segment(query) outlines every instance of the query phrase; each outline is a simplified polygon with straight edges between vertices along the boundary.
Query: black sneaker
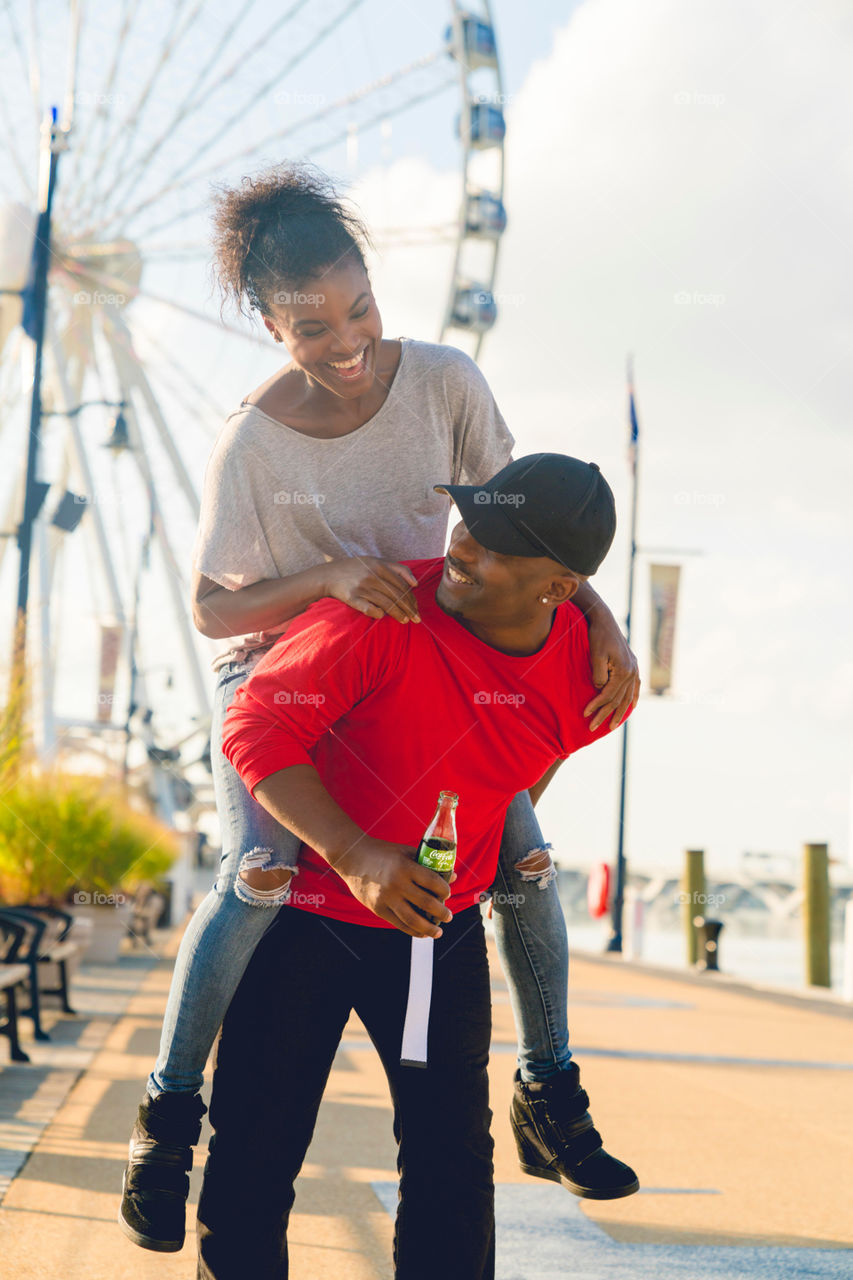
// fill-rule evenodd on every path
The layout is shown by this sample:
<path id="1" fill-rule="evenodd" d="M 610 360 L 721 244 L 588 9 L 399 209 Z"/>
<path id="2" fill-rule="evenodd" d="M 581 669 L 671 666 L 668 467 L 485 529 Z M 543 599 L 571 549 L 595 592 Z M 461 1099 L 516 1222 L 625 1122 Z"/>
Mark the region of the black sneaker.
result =
<path id="1" fill-rule="evenodd" d="M 122 1198 L 118 1220 L 122 1231 L 139 1247 L 160 1252 L 172 1252 L 181 1250 L 185 1237 L 185 1209 L 189 1186 L 188 1173 L 193 1163 L 192 1147 L 199 1141 L 202 1117 L 206 1110 L 199 1095 L 186 1093 L 164 1093 L 153 1099 L 146 1093 L 130 1138 L 128 1165 L 123 1173 Z"/>
<path id="2" fill-rule="evenodd" d="M 625 1197 L 639 1190 L 639 1179 L 630 1167 L 604 1151 L 601 1137 L 595 1128 L 588 1110 L 589 1097 L 579 1084 L 579 1068 L 573 1063 L 548 1083 L 524 1083 L 516 1071 L 510 1118 L 517 1145 L 521 1170 L 531 1175 L 558 1182 L 579 1197 L 603 1200 Z"/>

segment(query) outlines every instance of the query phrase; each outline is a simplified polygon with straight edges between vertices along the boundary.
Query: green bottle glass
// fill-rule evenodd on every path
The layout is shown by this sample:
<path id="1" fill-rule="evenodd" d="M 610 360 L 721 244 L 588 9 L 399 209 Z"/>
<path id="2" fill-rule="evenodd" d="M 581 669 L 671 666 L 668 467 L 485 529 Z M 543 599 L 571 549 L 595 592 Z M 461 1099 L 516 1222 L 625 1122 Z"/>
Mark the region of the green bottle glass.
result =
<path id="1" fill-rule="evenodd" d="M 457 794 L 449 791 L 441 791 L 435 813 L 425 832 L 420 845 L 417 859 L 419 863 L 435 871 L 449 882 L 455 863 L 457 844 L 455 813 L 459 798 Z"/>

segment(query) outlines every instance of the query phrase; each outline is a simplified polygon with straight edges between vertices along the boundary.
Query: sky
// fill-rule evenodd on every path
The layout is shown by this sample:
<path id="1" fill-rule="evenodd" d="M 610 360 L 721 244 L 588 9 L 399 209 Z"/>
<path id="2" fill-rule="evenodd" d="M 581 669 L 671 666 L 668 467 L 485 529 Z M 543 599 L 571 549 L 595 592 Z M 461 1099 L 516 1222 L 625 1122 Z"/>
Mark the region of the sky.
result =
<path id="1" fill-rule="evenodd" d="M 507 226 L 496 287 L 500 318 L 480 361 L 522 454 L 552 448 L 599 462 L 616 493 L 621 530 L 594 584 L 619 618 L 625 613 L 629 498 L 624 363 L 633 353 L 640 428 L 639 546 L 633 643 L 645 675 L 649 656 L 648 564 L 654 559 L 683 564 L 672 695 L 641 698 L 630 728 L 627 852 L 634 864 L 678 870 L 684 848 L 704 847 L 709 874 L 735 866 L 743 851 L 795 854 L 805 841 L 828 841 L 834 857 L 847 858 L 850 843 L 853 683 L 851 367 L 853 328 L 846 270 L 850 249 L 853 12 L 839 0 L 771 5 L 753 0 L 586 0 L 579 4 L 497 0 L 493 6 L 505 77 Z M 278 355 L 139 299 L 128 310 L 197 483 L 218 419 L 278 366 Z M 326 158 L 374 227 L 437 227 L 454 219 L 459 197 L 458 149 L 451 129 L 456 102 L 450 94 L 395 121 L 382 143 L 365 135 L 357 165 L 333 148 Z M 541 804 L 544 831 L 567 864 L 611 860 L 615 846 L 620 744 L 615 736 L 568 761 Z M 375 3 L 357 35 L 286 83 L 292 94 L 329 98 L 437 45 L 446 6 Z M 435 339 L 448 284 L 449 248 L 382 251 L 371 270 L 387 334 Z M 215 316 L 218 309 L 200 263 L 146 266 L 146 285 Z M 192 384 L 162 364 L 164 346 L 187 362 Z M 184 517 L 177 537 L 187 556 L 192 524 Z M 191 412 L 200 385 L 206 402 Z"/>

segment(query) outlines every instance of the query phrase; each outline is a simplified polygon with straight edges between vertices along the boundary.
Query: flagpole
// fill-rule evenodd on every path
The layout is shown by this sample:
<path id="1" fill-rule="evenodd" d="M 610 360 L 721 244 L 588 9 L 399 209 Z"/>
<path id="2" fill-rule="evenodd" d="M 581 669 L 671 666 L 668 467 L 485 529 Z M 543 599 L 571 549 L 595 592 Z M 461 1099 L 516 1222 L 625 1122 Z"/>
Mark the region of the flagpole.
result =
<path id="1" fill-rule="evenodd" d="M 623 914 L 626 871 L 625 844 L 625 825 L 629 720 L 622 726 L 622 741 L 618 833 L 614 891 L 611 912 L 612 919 L 611 932 L 606 948 L 607 952 L 623 952 Z M 637 520 L 639 434 L 633 383 L 633 360 L 629 355 L 627 370 L 630 428 L 630 454 L 632 469 L 632 485 L 628 595 L 626 622 L 626 638 L 629 645 L 631 641 L 635 567 L 637 544 L 636 538 Z"/>

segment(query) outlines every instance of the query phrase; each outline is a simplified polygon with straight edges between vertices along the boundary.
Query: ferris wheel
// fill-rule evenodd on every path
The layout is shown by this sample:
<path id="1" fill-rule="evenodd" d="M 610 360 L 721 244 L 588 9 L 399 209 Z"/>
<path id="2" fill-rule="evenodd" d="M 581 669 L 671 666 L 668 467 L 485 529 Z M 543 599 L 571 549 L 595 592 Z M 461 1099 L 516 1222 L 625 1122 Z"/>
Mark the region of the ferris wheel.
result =
<path id="1" fill-rule="evenodd" d="M 110 10 L 72 0 L 30 0 L 28 11 L 7 1 L 0 15 L 0 175 L 0 588 L 3 608 L 23 593 L 32 735 L 40 757 L 95 754 L 139 782 L 166 818 L 194 826 L 209 806 L 210 643 L 195 633 L 189 613 L 189 549 L 198 515 L 201 466 L 228 409 L 197 352 L 214 364 L 221 349 L 263 352 L 269 343 L 246 323 L 226 324 L 199 300 L 207 248 L 204 222 L 212 181 L 230 182 L 281 158 L 310 158 L 351 178 L 425 149 L 424 139 L 449 140 L 459 172 L 458 214 L 439 226 L 373 227 L 382 254 L 404 254 L 433 240 L 444 245 L 448 272 L 445 306 L 435 318 L 436 336 L 467 348 L 475 358 L 496 318 L 493 290 L 500 238 L 506 223 L 503 201 L 504 114 L 498 51 L 488 0 L 418 5 L 417 20 L 394 30 L 386 8 L 368 0 L 300 0 L 270 9 L 253 0 L 118 1 Z M 0 634 L 0 667 L 14 668 L 14 651 Z"/>

